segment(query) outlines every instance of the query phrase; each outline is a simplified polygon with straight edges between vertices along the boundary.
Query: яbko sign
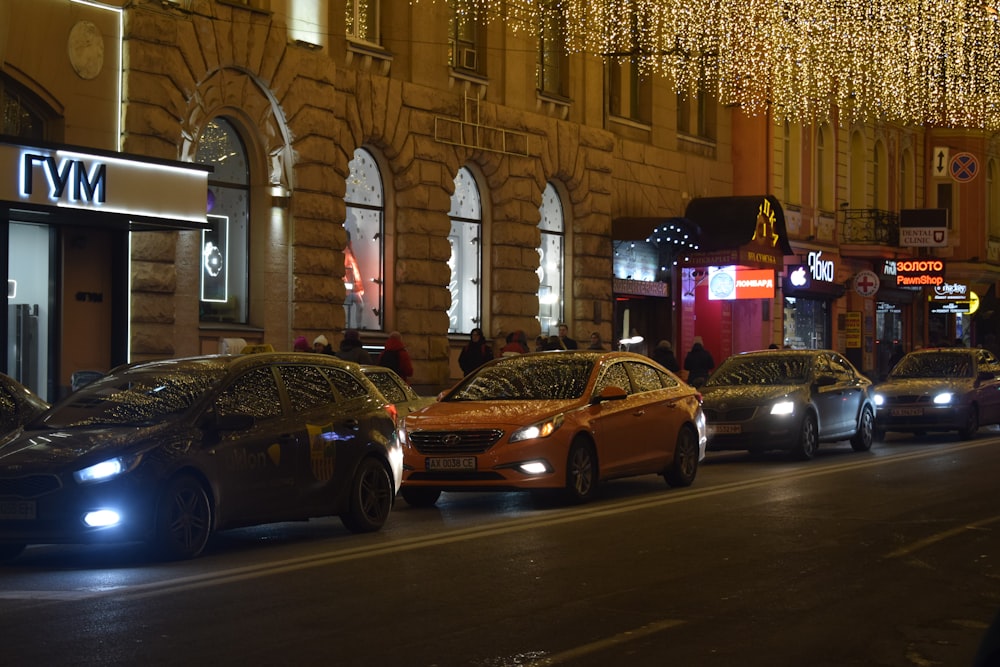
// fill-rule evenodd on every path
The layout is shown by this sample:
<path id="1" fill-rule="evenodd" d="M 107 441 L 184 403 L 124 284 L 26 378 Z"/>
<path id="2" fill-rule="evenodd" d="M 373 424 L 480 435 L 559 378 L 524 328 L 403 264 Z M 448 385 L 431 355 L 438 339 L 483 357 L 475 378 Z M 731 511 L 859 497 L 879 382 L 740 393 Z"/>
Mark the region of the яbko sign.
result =
<path id="1" fill-rule="evenodd" d="M 55 209 L 77 209 L 142 218 L 148 218 L 203 223 L 207 222 L 207 182 L 209 169 L 202 165 L 156 161 L 108 152 L 86 152 L 82 149 L 46 148 L 0 142 L 0 200 L 16 204 Z"/>

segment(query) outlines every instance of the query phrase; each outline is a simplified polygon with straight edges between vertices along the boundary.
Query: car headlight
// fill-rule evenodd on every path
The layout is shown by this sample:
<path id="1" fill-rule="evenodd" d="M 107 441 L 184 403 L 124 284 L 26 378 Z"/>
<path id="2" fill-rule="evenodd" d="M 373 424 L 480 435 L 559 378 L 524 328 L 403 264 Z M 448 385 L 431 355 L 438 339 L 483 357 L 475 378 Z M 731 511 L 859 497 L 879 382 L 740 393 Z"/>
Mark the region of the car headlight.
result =
<path id="1" fill-rule="evenodd" d="M 876 407 L 880 407 L 884 405 L 885 399 L 883 395 L 879 394 L 875 394 L 873 398 L 874 403 Z"/>
<path id="2" fill-rule="evenodd" d="M 790 415 L 794 413 L 794 401 L 780 401 L 772 405 L 770 413 L 772 415 Z"/>
<path id="3" fill-rule="evenodd" d="M 140 457 L 135 456 L 133 457 L 117 457 L 106 460 L 74 472 L 74 477 L 77 483 L 83 484 L 103 482 L 114 478 L 134 468 Z"/>
<path id="4" fill-rule="evenodd" d="M 953 392 L 943 392 L 934 396 L 933 403 L 937 405 L 946 405 L 951 403 L 953 398 Z"/>
<path id="5" fill-rule="evenodd" d="M 526 440 L 548 437 L 559 428 L 563 424 L 564 418 L 562 414 L 560 414 L 534 424 L 520 428 L 513 432 L 509 440 L 510 443 Z"/>

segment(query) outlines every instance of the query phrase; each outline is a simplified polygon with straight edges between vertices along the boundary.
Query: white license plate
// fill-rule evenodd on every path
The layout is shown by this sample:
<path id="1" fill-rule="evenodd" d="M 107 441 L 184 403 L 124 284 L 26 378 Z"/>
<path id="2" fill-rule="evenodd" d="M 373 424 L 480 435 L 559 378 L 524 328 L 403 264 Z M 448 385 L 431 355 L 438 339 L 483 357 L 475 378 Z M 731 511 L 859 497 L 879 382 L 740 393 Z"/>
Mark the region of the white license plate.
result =
<path id="1" fill-rule="evenodd" d="M 708 435 L 721 434 L 740 434 L 742 431 L 741 425 L 737 424 L 721 424 L 717 425 L 708 425 Z"/>
<path id="2" fill-rule="evenodd" d="M 36 519 L 36 505 L 35 501 L 12 500 L 10 501 L 0 500 L 0 520 L 32 520 Z"/>
<path id="3" fill-rule="evenodd" d="M 477 468 L 476 457 L 438 457 L 426 459 L 426 468 L 430 471 L 475 471 Z"/>
<path id="4" fill-rule="evenodd" d="M 895 417 L 922 416 L 923 414 L 923 409 L 919 407 L 914 407 L 910 408 L 891 408 L 891 415 Z"/>

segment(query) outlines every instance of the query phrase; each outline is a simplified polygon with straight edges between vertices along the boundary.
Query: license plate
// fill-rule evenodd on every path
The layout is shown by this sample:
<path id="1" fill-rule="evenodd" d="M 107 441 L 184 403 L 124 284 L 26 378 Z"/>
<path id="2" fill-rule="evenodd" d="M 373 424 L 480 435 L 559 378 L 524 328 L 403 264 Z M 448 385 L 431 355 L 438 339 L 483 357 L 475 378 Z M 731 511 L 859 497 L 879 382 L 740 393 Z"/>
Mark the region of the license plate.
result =
<path id="1" fill-rule="evenodd" d="M 913 408 L 893 408 L 891 411 L 891 415 L 895 417 L 918 416 L 922 416 L 924 410 L 918 406 Z"/>
<path id="2" fill-rule="evenodd" d="M 741 425 L 737 424 L 721 424 L 717 425 L 708 425 L 708 435 L 721 434 L 740 434 L 742 431 Z"/>
<path id="3" fill-rule="evenodd" d="M 426 458 L 426 468 L 430 471 L 475 471 L 477 468 L 476 457 L 448 457 Z"/>
<path id="4" fill-rule="evenodd" d="M 17 500 L 13 501 L 0 501 L 0 520 L 32 520 L 36 519 L 36 505 L 35 501 L 28 501 Z"/>

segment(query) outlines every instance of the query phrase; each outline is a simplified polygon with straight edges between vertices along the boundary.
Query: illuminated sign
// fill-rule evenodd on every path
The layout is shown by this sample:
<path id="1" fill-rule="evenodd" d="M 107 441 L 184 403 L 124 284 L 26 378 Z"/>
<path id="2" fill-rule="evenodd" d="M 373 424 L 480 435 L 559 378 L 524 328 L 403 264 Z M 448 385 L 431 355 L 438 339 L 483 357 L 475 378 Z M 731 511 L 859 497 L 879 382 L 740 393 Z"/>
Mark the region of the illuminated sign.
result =
<path id="1" fill-rule="evenodd" d="M 907 259 L 896 261 L 896 286 L 933 286 L 945 284 L 944 278 L 945 264 L 943 260 L 935 259 Z"/>
<path id="2" fill-rule="evenodd" d="M 744 269 L 733 266 L 724 267 L 709 267 L 708 274 L 708 291 L 710 300 L 730 300 L 774 298 L 774 274 L 773 270 L 749 269 Z"/>
<path id="3" fill-rule="evenodd" d="M 804 265 L 795 265 L 789 267 L 787 277 L 788 284 L 797 289 L 808 289 L 811 285 L 812 279 L 807 267 Z"/>
<path id="4" fill-rule="evenodd" d="M 228 234 L 229 218 L 225 216 L 209 215 L 208 217 L 212 225 L 212 230 L 202 230 L 201 302 L 226 302 L 228 298 Z"/>
<path id="5" fill-rule="evenodd" d="M 754 233 L 752 241 L 760 240 L 765 244 L 773 247 L 777 245 L 779 238 L 779 234 L 776 225 L 776 214 L 771 205 L 770 201 L 765 198 L 760 205 Z"/>
<path id="6" fill-rule="evenodd" d="M 811 275 L 813 279 L 822 282 L 834 282 L 835 271 L 834 262 L 831 260 L 822 260 L 822 251 L 813 251 L 808 254 L 807 261 Z"/>
<path id="7" fill-rule="evenodd" d="M 945 282 L 939 285 L 935 285 L 933 289 L 933 293 L 929 300 L 937 301 L 964 300 L 968 300 L 968 286 L 964 284 L 950 283 Z"/>
<path id="8" fill-rule="evenodd" d="M 18 145 L 0 142 L 0 200 L 40 206 L 89 210 L 147 218 L 202 223 L 206 222 L 208 169 L 199 165 L 123 157 L 110 153 L 90 153 L 79 150 Z"/>

